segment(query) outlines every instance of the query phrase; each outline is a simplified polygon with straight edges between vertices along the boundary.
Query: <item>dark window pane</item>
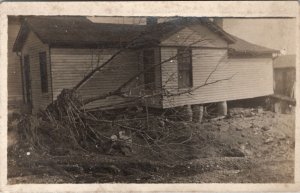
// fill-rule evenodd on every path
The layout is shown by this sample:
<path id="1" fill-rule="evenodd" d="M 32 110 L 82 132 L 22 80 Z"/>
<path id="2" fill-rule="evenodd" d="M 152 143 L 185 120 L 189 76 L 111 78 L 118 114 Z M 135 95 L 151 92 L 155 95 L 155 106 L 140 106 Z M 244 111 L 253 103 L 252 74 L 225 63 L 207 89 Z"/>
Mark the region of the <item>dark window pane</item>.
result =
<path id="1" fill-rule="evenodd" d="M 46 52 L 40 52 L 39 55 L 40 64 L 40 68 L 41 84 L 41 89 L 43 93 L 47 93 L 48 91 L 48 78 L 47 67 Z"/>
<path id="2" fill-rule="evenodd" d="M 144 74 L 144 81 L 145 89 L 154 89 L 155 87 L 155 67 L 151 68 L 155 63 L 155 59 L 154 50 L 144 50 L 143 53 L 143 62 L 144 70 L 146 70 L 146 72 Z"/>
<path id="3" fill-rule="evenodd" d="M 192 84 L 191 76 L 190 75 L 190 71 L 180 71 L 179 74 L 179 88 L 181 88 L 190 87 Z"/>

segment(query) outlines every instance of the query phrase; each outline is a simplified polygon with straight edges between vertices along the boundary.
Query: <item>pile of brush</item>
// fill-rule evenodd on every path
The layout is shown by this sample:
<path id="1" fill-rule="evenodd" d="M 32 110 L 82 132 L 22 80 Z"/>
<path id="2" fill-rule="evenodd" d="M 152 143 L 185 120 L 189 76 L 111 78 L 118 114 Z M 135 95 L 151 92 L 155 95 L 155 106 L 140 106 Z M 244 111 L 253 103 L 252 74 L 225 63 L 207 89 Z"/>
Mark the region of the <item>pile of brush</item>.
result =
<path id="1" fill-rule="evenodd" d="M 72 89 L 65 89 L 61 91 L 60 95 L 58 95 L 57 99 L 46 108 L 46 113 L 51 116 L 57 120 L 62 120 L 66 118 L 68 118 L 70 122 L 74 122 L 78 117 L 77 117 L 82 111 L 83 105 L 82 101 L 76 91 Z"/>
<path id="2" fill-rule="evenodd" d="M 25 134 L 22 136 L 36 149 L 42 149 L 43 151 L 56 154 L 63 149 L 75 151 L 81 150 L 86 152 L 95 151 L 108 154 L 119 154 L 129 156 L 133 153 L 145 152 L 145 150 L 160 157 L 166 156 L 167 158 L 174 150 L 174 146 L 178 145 L 182 145 L 186 146 L 193 136 L 193 130 L 186 124 L 179 124 L 175 121 L 173 121 L 162 115 L 150 114 L 148 110 L 140 106 L 132 108 L 125 108 L 121 110 L 108 112 L 107 110 L 92 112 L 86 111 L 79 95 L 73 90 L 64 89 L 54 102 L 43 111 L 34 116 L 28 115 L 22 117 L 19 126 Z M 106 116 L 109 114 L 114 114 L 114 116 Z"/>

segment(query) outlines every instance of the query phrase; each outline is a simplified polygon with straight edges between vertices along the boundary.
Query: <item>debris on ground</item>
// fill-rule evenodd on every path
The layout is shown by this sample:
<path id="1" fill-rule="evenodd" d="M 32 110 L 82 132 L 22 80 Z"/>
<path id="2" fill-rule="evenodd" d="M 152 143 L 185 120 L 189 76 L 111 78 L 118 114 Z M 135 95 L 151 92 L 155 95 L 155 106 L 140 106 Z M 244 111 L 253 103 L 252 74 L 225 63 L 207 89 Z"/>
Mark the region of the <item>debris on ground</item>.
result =
<path id="1" fill-rule="evenodd" d="M 290 182 L 293 178 L 295 139 L 294 141 L 295 114 L 277 114 L 259 107 L 255 108 L 230 108 L 228 115 L 221 118 L 212 116 L 208 117 L 201 123 L 183 120 L 179 112 L 149 113 L 148 109 L 141 107 L 89 112 L 84 109 L 80 98 L 71 90 L 64 90 L 55 102 L 37 115 L 26 115 L 18 116 L 9 120 L 8 178 L 10 184 L 21 183 L 95 183 L 128 182 L 135 183 L 188 182 L 192 183 L 205 182 L 259 182 L 258 178 L 263 182 Z M 277 175 L 279 178 L 271 178 L 271 174 Z M 271 172 L 267 177 L 262 177 L 267 172 Z M 270 165 L 264 168 L 261 163 Z"/>

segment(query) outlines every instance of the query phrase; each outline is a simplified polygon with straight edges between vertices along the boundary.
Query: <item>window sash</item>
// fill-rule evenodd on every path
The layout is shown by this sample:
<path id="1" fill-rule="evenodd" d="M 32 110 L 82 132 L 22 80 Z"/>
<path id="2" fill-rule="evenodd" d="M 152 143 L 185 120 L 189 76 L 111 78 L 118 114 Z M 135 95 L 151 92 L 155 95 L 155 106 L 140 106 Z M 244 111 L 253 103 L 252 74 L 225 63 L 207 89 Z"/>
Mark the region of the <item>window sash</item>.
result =
<path id="1" fill-rule="evenodd" d="M 41 52 L 39 53 L 40 69 L 41 85 L 41 86 L 42 93 L 47 93 L 48 91 L 48 80 L 47 65 L 47 61 L 46 52 Z"/>
<path id="2" fill-rule="evenodd" d="M 185 88 L 192 87 L 193 83 L 192 79 L 192 51 L 191 49 L 183 48 L 179 48 L 178 51 L 177 61 L 178 65 L 178 87 L 181 88 Z"/>
<path id="3" fill-rule="evenodd" d="M 143 53 L 143 69 L 148 71 L 144 72 L 144 85 L 145 89 L 154 89 L 155 87 L 155 67 L 148 69 L 150 67 L 155 65 L 155 53 L 153 49 L 149 50 L 144 50 Z"/>

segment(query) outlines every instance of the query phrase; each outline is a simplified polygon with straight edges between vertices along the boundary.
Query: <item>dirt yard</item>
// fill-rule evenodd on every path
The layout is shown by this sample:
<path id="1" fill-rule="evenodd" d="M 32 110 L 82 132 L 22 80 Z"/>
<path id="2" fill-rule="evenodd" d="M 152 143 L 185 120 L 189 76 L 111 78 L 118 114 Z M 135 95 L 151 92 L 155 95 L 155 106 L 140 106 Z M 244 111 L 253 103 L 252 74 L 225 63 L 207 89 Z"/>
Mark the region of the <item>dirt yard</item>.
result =
<path id="1" fill-rule="evenodd" d="M 111 155 L 83 152 L 64 152 L 54 155 L 35 151 L 26 145 L 21 147 L 17 145 L 10 147 L 8 155 L 8 184 L 25 183 L 146 183 L 272 183 L 292 183 L 294 179 L 294 153 L 295 143 L 294 134 L 295 126 L 294 122 L 295 118 L 294 114 L 278 114 L 268 111 L 262 111 L 255 109 L 245 109 L 237 108 L 231 110 L 229 117 L 218 120 L 204 120 L 202 124 L 179 122 L 184 127 L 192 127 L 195 131 L 193 138 L 185 147 L 180 147 L 177 154 L 170 156 L 170 160 L 160 160 L 147 154 L 132 154 L 131 156 Z M 179 148 L 174 145 L 174 149 Z"/>

